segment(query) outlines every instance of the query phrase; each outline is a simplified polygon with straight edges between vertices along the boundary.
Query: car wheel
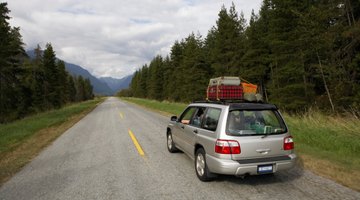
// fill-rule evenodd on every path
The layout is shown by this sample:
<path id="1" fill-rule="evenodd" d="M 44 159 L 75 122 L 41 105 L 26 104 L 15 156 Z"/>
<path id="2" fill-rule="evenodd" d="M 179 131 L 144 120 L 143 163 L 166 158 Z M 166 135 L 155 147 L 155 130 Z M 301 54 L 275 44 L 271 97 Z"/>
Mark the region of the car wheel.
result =
<path id="1" fill-rule="evenodd" d="M 200 180 L 205 182 L 207 181 L 211 181 L 215 176 L 214 174 L 209 171 L 206 161 L 206 156 L 204 149 L 201 148 L 197 150 L 195 156 L 195 169 L 197 176 Z"/>
<path id="2" fill-rule="evenodd" d="M 175 146 L 174 142 L 173 141 L 171 132 L 169 131 L 167 135 L 167 147 L 169 152 L 172 153 L 177 152 L 178 150 Z"/>

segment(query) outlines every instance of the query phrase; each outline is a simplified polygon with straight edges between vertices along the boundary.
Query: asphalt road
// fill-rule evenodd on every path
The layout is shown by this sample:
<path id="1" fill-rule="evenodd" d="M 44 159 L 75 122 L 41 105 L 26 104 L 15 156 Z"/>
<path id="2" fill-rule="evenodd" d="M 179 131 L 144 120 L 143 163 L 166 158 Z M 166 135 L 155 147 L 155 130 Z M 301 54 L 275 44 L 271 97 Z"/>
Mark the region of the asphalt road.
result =
<path id="1" fill-rule="evenodd" d="M 298 167 L 287 172 L 281 172 L 275 175 L 254 176 L 243 179 L 230 176 L 221 176 L 216 181 L 205 183 L 198 180 L 195 173 L 193 161 L 182 153 L 170 154 L 167 150 L 165 132 L 168 118 L 147 110 L 120 101 L 116 98 L 109 98 L 88 115 L 67 131 L 17 174 L 0 188 L 0 199 L 16 200 L 21 199 L 114 199 L 253 199 L 360 199 L 360 193 L 339 185 L 334 182 L 320 177 Z M 129 133 L 130 131 L 137 139 L 139 146 L 143 151 L 144 155 L 140 154 Z"/>

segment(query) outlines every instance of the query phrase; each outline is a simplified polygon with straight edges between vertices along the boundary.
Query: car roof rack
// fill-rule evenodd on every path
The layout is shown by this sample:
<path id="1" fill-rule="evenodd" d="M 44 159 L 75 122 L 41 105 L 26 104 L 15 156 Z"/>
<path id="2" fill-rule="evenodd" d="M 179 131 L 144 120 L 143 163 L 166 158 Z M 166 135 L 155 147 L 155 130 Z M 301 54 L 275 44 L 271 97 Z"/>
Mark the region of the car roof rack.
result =
<path id="1" fill-rule="evenodd" d="M 267 102 L 263 102 L 240 100 L 235 100 L 231 99 L 233 100 L 223 100 L 215 101 L 207 100 L 195 101 L 192 103 L 204 103 L 225 105 L 229 105 L 230 106 L 230 110 L 256 110 L 277 109 L 277 106 L 273 104 Z"/>
<path id="2" fill-rule="evenodd" d="M 221 104 L 225 105 L 233 103 L 252 103 L 263 104 L 267 102 L 259 101 L 249 101 L 242 99 L 227 99 L 225 100 L 216 100 L 218 101 L 210 100 L 203 100 L 193 101 L 193 103 L 206 103 Z"/>

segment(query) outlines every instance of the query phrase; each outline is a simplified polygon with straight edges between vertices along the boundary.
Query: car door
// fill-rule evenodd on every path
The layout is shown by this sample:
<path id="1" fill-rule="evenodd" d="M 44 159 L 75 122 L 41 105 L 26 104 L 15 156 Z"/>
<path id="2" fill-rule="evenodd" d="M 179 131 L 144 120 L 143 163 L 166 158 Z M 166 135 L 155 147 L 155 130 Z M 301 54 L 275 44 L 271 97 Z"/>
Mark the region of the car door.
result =
<path id="1" fill-rule="evenodd" d="M 185 142 L 186 138 L 185 131 L 186 133 L 189 129 L 189 125 L 195 112 L 198 109 L 195 107 L 188 107 L 182 114 L 177 121 L 173 129 L 173 139 L 175 143 L 181 150 L 186 151 L 186 144 Z"/>
<path id="2" fill-rule="evenodd" d="M 184 145 L 184 151 L 192 157 L 193 157 L 195 145 L 196 138 L 195 138 L 198 133 L 199 133 L 203 118 L 206 108 L 204 107 L 196 107 L 196 109 L 191 119 L 190 120 L 189 125 L 187 125 L 184 129 L 183 139 Z"/>

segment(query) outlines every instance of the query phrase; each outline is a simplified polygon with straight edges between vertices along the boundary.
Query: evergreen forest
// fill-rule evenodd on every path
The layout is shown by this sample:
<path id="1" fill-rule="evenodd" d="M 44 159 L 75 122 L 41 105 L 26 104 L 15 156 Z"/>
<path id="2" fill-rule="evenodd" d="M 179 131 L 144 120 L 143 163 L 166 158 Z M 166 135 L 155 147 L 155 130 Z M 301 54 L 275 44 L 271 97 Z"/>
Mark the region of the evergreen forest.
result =
<path id="1" fill-rule="evenodd" d="M 92 87 L 89 80 L 82 77 L 72 77 L 65 69 L 65 64 L 63 61 L 56 59 L 56 55 L 51 44 L 47 43 L 44 51 L 38 46 L 35 50 L 35 59 L 30 59 L 25 52 L 19 27 L 11 27 L 8 21 L 10 18 L 9 14 L 10 10 L 7 7 L 7 3 L 0 3 L 0 123 L 6 123 L 23 117 L 27 115 L 58 108 L 63 106 L 68 103 L 82 101 L 93 98 Z"/>
<path id="2" fill-rule="evenodd" d="M 174 42 L 168 56 L 157 55 L 149 63 L 144 65 L 135 73 L 129 89 L 119 92 L 119 96 L 130 96 L 142 98 L 180 102 L 190 102 L 196 100 L 205 99 L 207 85 L 210 78 L 222 76 L 237 76 L 261 87 L 265 99 L 290 112 L 301 112 L 313 107 L 328 111 L 360 110 L 360 0 L 264 0 L 258 14 L 253 11 L 249 23 L 245 19 L 243 13 L 236 10 L 234 4 L 228 9 L 224 6 L 220 9 L 216 23 L 208 32 L 206 36 L 192 33 L 185 38 Z"/>

